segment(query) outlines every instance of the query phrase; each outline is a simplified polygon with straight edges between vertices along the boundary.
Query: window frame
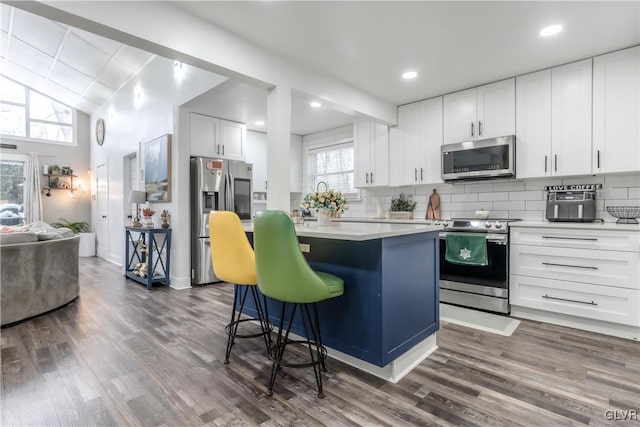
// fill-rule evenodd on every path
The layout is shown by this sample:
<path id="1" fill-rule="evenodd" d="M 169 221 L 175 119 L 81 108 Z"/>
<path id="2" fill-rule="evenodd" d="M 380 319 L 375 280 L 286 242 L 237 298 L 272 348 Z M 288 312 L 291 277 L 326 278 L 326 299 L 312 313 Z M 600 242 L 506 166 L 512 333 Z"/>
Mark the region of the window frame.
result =
<path id="1" fill-rule="evenodd" d="M 23 162 L 23 178 L 25 183 L 27 178 L 26 176 L 27 170 L 27 164 L 29 160 L 29 156 L 24 154 L 12 153 L 5 153 L 3 152 L 0 157 L 0 161 L 17 162 Z M 22 189 L 23 197 L 22 208 L 23 216 L 26 212 L 24 204 L 26 199 L 25 188 L 24 183 Z M 12 201 L 8 201 L 8 203 L 15 203 Z M 24 215 L 22 218 L 24 219 Z"/>
<path id="2" fill-rule="evenodd" d="M 355 186 L 355 145 L 353 139 L 350 138 L 345 140 L 334 141 L 326 144 L 310 147 L 305 150 L 305 158 L 307 162 L 307 172 L 305 179 L 307 188 L 310 188 L 314 180 L 313 177 L 321 174 L 313 173 L 311 165 L 315 159 L 315 155 L 321 153 L 345 148 L 349 148 L 353 149 L 353 161 L 354 159 L 353 169 L 345 171 L 334 172 L 322 174 L 320 175 L 337 175 L 352 172 Z M 347 201 L 355 201 L 360 200 L 360 189 L 356 188 L 354 192 L 344 192 Z M 315 191 L 318 189 L 314 188 L 309 191 Z"/>
<path id="3" fill-rule="evenodd" d="M 0 131 L 0 136 L 4 139 L 11 139 L 19 141 L 43 143 L 44 144 L 60 145 L 70 147 L 75 147 L 78 145 L 77 118 L 77 110 L 69 105 L 43 93 L 35 90 L 14 80 L 3 74 L 2 77 L 13 82 L 18 85 L 22 86 L 25 91 L 25 103 L 23 104 L 11 101 L 7 101 L 0 99 L 0 104 L 4 104 L 12 106 L 23 107 L 25 111 L 25 136 L 5 134 Z M 40 95 L 64 106 L 71 110 L 71 124 L 50 121 L 39 119 L 31 119 L 30 115 L 31 97 L 32 92 Z M 72 140 L 69 142 L 31 137 L 31 122 L 59 126 L 63 126 L 70 127 L 72 132 Z"/>

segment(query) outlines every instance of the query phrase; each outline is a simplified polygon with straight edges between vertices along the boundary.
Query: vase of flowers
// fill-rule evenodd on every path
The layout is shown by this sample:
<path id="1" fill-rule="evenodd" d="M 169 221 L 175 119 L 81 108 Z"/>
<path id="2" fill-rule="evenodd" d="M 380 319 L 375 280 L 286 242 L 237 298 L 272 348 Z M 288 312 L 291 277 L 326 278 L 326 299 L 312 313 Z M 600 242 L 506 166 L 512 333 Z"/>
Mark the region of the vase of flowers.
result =
<path id="1" fill-rule="evenodd" d="M 340 192 L 328 188 L 326 182 L 320 182 L 317 187 L 315 192 L 306 194 L 300 206 L 305 211 L 316 210 L 319 225 L 326 225 L 330 223 L 332 217 L 338 217 L 344 211 L 348 210 L 349 206 L 346 200 L 346 196 Z M 321 186 L 325 187 L 321 191 Z"/>
<path id="2" fill-rule="evenodd" d="M 144 221 L 144 226 L 147 228 L 151 228 L 155 227 L 153 222 L 152 217 L 155 213 L 155 212 L 151 207 L 146 207 L 142 209 L 142 210 Z"/>

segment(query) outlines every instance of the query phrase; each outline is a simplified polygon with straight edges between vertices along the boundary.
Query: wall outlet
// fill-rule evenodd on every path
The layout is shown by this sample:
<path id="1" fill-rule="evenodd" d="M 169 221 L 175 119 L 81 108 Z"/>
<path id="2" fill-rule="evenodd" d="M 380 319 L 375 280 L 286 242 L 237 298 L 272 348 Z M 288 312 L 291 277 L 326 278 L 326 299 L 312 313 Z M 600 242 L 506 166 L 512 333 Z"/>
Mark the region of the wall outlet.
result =
<path id="1" fill-rule="evenodd" d="M 300 246 L 300 250 L 304 253 L 310 253 L 310 244 L 304 244 L 300 243 L 299 246 Z"/>

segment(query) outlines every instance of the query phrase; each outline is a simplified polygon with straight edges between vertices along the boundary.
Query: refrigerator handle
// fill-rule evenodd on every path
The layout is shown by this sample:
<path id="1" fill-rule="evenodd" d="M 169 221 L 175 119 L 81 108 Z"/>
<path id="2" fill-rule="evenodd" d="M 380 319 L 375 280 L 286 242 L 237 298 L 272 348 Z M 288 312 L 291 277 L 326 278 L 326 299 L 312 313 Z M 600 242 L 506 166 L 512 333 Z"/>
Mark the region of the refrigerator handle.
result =
<path id="1" fill-rule="evenodd" d="M 230 197 L 230 204 L 231 208 L 230 210 L 235 213 L 235 186 L 233 176 L 232 174 L 229 174 L 230 190 L 231 188 Z"/>
<path id="2" fill-rule="evenodd" d="M 225 203 L 224 210 L 229 211 L 230 209 L 230 199 L 229 197 L 231 190 L 230 188 L 229 175 L 225 173 L 225 186 L 224 195 L 225 193 L 224 201 Z"/>

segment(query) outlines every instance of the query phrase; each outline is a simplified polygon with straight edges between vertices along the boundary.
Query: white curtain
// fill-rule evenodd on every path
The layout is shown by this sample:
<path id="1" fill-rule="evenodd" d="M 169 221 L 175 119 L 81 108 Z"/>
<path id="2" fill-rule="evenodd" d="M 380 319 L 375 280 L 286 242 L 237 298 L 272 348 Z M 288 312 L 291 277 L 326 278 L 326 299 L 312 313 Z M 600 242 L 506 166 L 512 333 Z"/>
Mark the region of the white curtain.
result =
<path id="1" fill-rule="evenodd" d="M 41 188 L 40 183 L 40 169 L 37 152 L 30 152 L 26 167 L 26 176 L 24 196 L 25 198 L 24 203 L 25 223 L 28 224 L 38 221 L 42 221 L 43 216 L 42 213 Z"/>

